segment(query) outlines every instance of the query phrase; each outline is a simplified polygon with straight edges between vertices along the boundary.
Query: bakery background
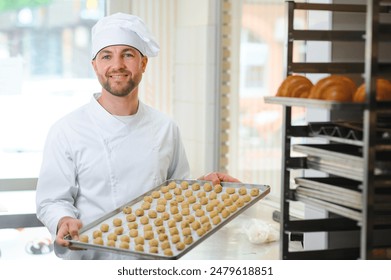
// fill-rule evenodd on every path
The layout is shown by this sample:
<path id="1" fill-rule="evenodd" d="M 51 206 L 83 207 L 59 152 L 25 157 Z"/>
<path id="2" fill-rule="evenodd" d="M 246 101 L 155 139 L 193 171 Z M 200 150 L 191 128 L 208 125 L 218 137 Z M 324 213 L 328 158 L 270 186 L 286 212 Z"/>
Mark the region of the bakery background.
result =
<path id="1" fill-rule="evenodd" d="M 286 76 L 286 52 L 287 2 L 280 0 L 196 0 L 134 0 L 130 1 L 96 0 L 43 0 L 37 1 L 2 1 L 0 8 L 0 126 L 1 134 L 0 147 L 0 259 L 41 258 L 53 258 L 51 238 L 35 219 L 34 190 L 40 163 L 40 155 L 48 127 L 61 116 L 89 100 L 91 92 L 99 90 L 99 85 L 94 78 L 89 59 L 89 30 L 99 17 L 119 11 L 134 13 L 144 18 L 160 43 L 162 50 L 158 58 L 149 60 L 150 65 L 143 82 L 141 98 L 146 102 L 173 116 L 179 123 L 194 176 L 214 170 L 226 171 L 245 182 L 271 185 L 271 193 L 266 197 L 187 254 L 183 259 L 280 259 L 282 246 L 279 234 L 282 148 L 283 110 L 281 106 L 264 102 L 264 97 L 274 96 Z M 345 60 L 362 61 L 365 47 L 354 42 L 324 42 L 296 43 L 293 54 L 294 60 L 328 62 Z M 294 28 L 365 30 L 365 15 L 346 16 L 322 11 L 297 11 Z M 352 240 L 351 236 L 324 233 L 303 234 L 300 230 L 290 235 L 288 247 L 295 251 L 327 248 L 329 244 Z M 350 112 L 338 112 L 315 108 L 293 107 L 292 123 L 298 125 L 311 121 L 327 121 L 344 117 Z M 325 217 L 330 214 L 323 209 L 299 202 L 291 202 L 290 214 L 294 220 L 309 217 Z M 310 3 L 367 4 L 365 0 L 323 0 Z M 328 74 L 309 75 L 314 83 Z M 353 75 L 356 84 L 362 83 L 363 76 Z M 358 242 L 357 233 L 353 239 Z"/>

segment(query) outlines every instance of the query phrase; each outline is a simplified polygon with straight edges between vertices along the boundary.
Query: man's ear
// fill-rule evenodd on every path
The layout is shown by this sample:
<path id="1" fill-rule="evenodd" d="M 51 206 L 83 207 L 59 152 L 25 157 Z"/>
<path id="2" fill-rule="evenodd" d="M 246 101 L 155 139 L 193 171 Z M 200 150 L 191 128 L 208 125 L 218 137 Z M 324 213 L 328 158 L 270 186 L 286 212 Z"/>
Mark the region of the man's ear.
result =
<path id="1" fill-rule="evenodd" d="M 141 61 L 142 65 L 143 72 L 145 72 L 148 62 L 148 58 L 147 56 L 143 56 L 142 59 L 142 63 Z"/>

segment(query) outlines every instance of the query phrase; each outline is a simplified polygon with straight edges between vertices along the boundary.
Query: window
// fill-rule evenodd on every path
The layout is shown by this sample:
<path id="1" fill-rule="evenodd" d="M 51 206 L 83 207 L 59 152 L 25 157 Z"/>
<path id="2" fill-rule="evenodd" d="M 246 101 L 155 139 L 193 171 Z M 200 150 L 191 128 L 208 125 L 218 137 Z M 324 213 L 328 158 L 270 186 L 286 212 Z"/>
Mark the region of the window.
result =
<path id="1" fill-rule="evenodd" d="M 0 178 L 12 178 L 37 177 L 39 172 L 42 151 L 47 132 L 52 123 L 67 113 L 85 103 L 90 99 L 93 92 L 101 90 L 99 84 L 96 80 L 90 62 L 90 29 L 104 13 L 104 1 L 96 0 L 39 0 L 29 1 L 3 1 L 0 5 L 0 127 L 1 134 L 0 143 Z"/>

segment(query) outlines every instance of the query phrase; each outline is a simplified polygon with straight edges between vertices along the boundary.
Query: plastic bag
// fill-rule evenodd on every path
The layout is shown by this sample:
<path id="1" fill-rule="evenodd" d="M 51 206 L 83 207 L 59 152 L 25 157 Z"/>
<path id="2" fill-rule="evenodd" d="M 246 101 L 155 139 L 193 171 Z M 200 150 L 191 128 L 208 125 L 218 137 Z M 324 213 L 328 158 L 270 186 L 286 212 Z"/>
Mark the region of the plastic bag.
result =
<path id="1" fill-rule="evenodd" d="M 261 220 L 253 218 L 247 223 L 243 225 L 243 230 L 247 236 L 250 242 L 254 244 L 259 244 L 273 242 L 278 240 L 279 238 L 279 231 L 271 224 L 265 222 Z"/>

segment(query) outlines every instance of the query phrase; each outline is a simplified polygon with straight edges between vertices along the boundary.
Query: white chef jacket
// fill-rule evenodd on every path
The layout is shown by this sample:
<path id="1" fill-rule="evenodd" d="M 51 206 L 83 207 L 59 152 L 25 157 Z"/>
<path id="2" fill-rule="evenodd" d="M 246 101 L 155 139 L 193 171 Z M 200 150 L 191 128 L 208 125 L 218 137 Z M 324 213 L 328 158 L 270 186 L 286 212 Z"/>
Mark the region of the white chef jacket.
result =
<path id="1" fill-rule="evenodd" d="M 168 179 L 183 179 L 189 177 L 189 166 L 177 124 L 164 114 L 144 104 L 140 100 L 138 111 L 126 124 L 109 113 L 98 103 L 99 94 L 95 94 L 89 103 L 64 117 L 54 124 L 50 130 L 46 141 L 36 194 L 37 216 L 55 237 L 58 222 L 62 217 L 67 216 L 78 218 L 86 225 L 107 213 L 121 206 L 157 186 Z M 96 252 L 92 250 L 73 251 L 55 245 L 57 255 L 64 258 L 81 259 L 117 258 L 116 255 Z"/>

